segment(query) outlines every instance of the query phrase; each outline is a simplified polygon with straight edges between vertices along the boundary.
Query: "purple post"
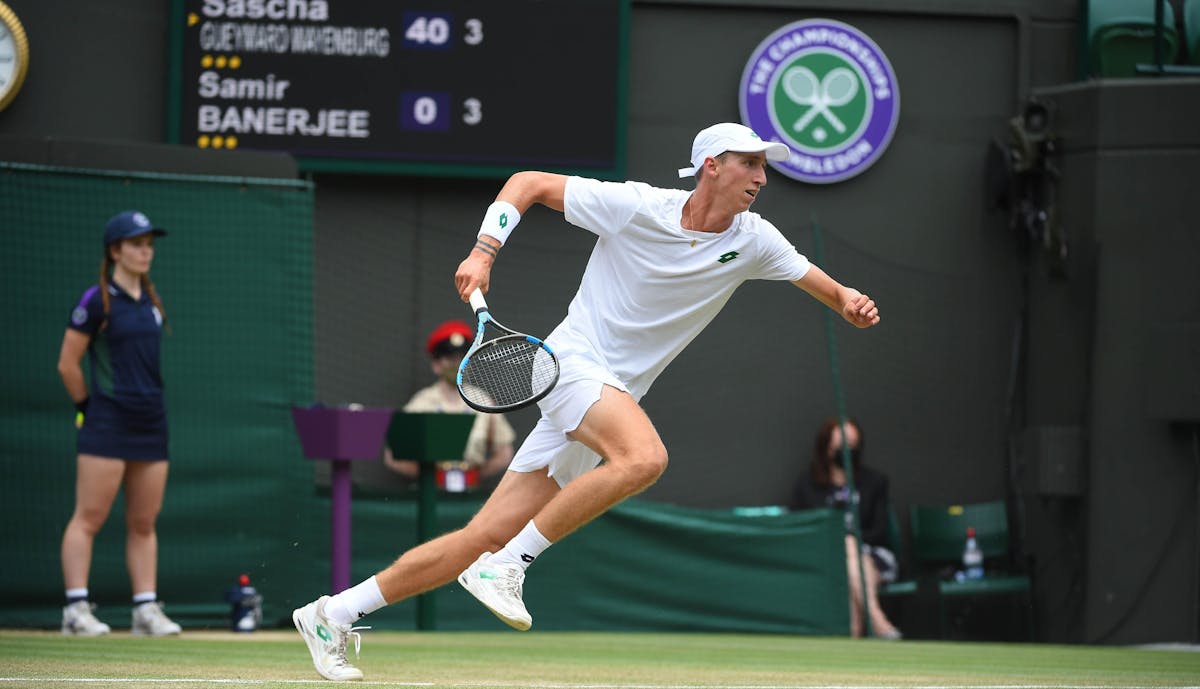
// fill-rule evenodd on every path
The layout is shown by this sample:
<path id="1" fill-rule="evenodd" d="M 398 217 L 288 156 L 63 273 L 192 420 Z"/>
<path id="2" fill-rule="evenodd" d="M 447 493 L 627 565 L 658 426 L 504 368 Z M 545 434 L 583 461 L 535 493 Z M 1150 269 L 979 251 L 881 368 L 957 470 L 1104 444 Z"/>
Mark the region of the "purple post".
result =
<path id="1" fill-rule="evenodd" d="M 341 592 L 350 586 L 351 538 L 352 528 L 351 503 L 352 473 L 350 461 L 342 459 L 333 459 L 331 463 L 332 468 L 331 479 L 331 593 Z"/>
<path id="2" fill-rule="evenodd" d="M 306 458 L 332 460 L 331 492 L 331 593 L 337 593 L 349 587 L 351 555 L 351 460 L 374 460 L 379 458 L 384 437 L 391 419 L 392 410 L 385 408 L 306 408 L 294 407 L 291 412 Z"/>

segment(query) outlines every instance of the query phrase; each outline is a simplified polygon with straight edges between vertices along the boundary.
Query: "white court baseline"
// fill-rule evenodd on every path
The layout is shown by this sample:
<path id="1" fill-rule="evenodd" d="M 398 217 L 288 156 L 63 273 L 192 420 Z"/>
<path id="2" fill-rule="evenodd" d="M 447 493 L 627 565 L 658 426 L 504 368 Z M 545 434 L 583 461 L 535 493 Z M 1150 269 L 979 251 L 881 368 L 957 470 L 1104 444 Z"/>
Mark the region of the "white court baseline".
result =
<path id="1" fill-rule="evenodd" d="M 861 685 L 783 684 L 673 684 L 605 683 L 457 682 L 447 683 L 400 681 L 355 681 L 352 686 L 431 687 L 495 687 L 537 689 L 885 689 L 892 686 L 907 689 L 1114 689 L 1117 685 L 1061 684 L 966 684 L 910 685 L 865 684 Z M 90 685 L 94 686 L 140 684 L 165 685 L 197 685 L 201 684 L 243 686 L 284 685 L 331 685 L 327 679 L 226 679 L 202 678 L 101 678 L 79 677 L 0 677 L 0 683 L 28 683 L 32 686 L 44 686 L 51 683 Z M 1121 684 L 1120 689 L 1200 689 L 1200 685 L 1125 686 Z"/>

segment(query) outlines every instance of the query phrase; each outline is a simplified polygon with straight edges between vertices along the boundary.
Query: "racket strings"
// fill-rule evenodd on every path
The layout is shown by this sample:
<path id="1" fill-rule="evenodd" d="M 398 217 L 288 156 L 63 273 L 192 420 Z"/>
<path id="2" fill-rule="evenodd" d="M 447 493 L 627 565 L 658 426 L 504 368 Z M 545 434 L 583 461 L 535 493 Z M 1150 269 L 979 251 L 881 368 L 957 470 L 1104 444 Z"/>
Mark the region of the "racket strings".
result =
<path id="1" fill-rule="evenodd" d="M 477 351 L 470 356 L 462 372 L 462 393 L 467 400 L 481 405 L 501 407 L 518 404 L 540 395 L 555 383 L 557 376 L 557 365 L 553 358 L 540 344 L 524 339 L 513 338 L 498 341 Z"/>

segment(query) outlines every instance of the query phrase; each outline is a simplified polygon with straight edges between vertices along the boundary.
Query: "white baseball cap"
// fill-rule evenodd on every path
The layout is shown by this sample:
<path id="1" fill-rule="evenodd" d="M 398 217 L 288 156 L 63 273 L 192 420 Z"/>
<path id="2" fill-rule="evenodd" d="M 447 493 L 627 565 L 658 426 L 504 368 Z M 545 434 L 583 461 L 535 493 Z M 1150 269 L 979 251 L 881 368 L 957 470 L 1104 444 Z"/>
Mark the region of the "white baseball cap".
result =
<path id="1" fill-rule="evenodd" d="M 696 135 L 692 147 L 691 157 L 692 167 L 678 169 L 680 178 L 694 176 L 708 157 L 715 157 L 728 151 L 748 153 L 766 152 L 768 160 L 777 161 L 786 160 L 790 154 L 790 148 L 783 143 L 763 141 L 752 129 L 740 124 L 727 122 L 713 125 L 702 130 Z"/>

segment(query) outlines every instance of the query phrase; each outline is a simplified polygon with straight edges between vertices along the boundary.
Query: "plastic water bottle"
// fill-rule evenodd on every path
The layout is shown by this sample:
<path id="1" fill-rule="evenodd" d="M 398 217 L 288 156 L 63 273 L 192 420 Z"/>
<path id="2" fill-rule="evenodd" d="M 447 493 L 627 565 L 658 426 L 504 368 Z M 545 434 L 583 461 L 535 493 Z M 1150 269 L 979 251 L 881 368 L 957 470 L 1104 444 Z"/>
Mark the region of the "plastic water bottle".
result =
<path id="1" fill-rule="evenodd" d="M 230 624 L 232 630 L 240 632 L 251 632 L 257 629 L 262 620 L 262 597 L 252 585 L 248 574 L 241 574 L 238 578 L 237 585 L 227 590 L 225 596 L 226 600 L 231 603 L 231 613 Z"/>
<path id="2" fill-rule="evenodd" d="M 977 543 L 976 534 L 974 527 L 968 527 L 966 533 L 966 541 L 962 556 L 964 579 L 982 579 L 984 576 L 983 561 L 984 559 L 983 554 Z"/>

